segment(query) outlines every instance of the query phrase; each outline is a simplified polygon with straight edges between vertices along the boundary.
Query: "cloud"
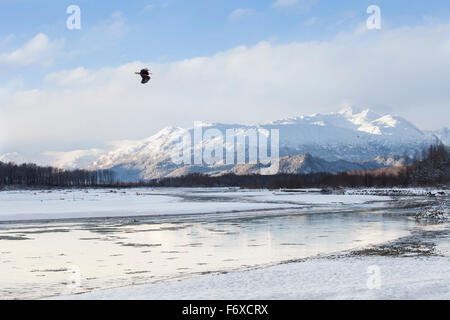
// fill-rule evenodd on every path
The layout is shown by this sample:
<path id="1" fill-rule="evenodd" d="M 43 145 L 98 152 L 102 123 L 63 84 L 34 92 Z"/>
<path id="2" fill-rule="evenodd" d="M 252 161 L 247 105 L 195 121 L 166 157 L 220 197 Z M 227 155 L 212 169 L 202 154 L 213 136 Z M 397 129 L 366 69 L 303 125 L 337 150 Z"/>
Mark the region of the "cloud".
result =
<path id="1" fill-rule="evenodd" d="M 83 67 L 79 67 L 72 70 L 65 70 L 49 74 L 43 79 L 47 82 L 53 83 L 62 86 L 76 85 L 79 84 L 83 85 L 88 83 L 94 80 L 93 76 L 88 70 Z"/>
<path id="2" fill-rule="evenodd" d="M 317 23 L 318 20 L 319 22 L 319 18 L 315 16 L 313 17 L 311 17 L 304 21 L 303 24 L 306 26 L 311 26 Z"/>
<path id="3" fill-rule="evenodd" d="M 318 0 L 276 0 L 272 5 L 273 8 L 277 8 L 279 9 L 296 7 L 302 11 L 307 11 L 309 10 L 318 3 Z"/>
<path id="4" fill-rule="evenodd" d="M 81 150 L 76 150 L 65 152 L 45 152 L 38 154 L 34 153 L 31 157 L 30 154 L 24 154 L 16 152 L 11 152 L 3 154 L 0 154 L 0 162 L 12 162 L 19 164 L 30 162 L 44 166 L 48 165 L 59 168 L 70 169 L 83 168 L 87 167 L 105 153 L 105 150 L 98 149 Z"/>
<path id="5" fill-rule="evenodd" d="M 336 23 L 335 25 L 338 26 L 354 21 L 359 15 L 359 12 L 356 10 L 350 10 L 352 11 L 347 11 L 340 13 L 340 18 Z M 365 26 L 365 23 L 364 24 Z"/>
<path id="6" fill-rule="evenodd" d="M 9 34 L 9 35 L 2 37 L 0 37 L 0 47 L 6 46 L 7 45 L 15 39 L 16 39 L 16 36 L 13 34 Z"/>
<path id="7" fill-rule="evenodd" d="M 101 21 L 91 28 L 85 31 L 78 46 L 80 48 L 79 51 L 84 52 L 88 52 L 102 48 L 113 46 L 120 42 L 125 36 L 129 30 L 126 23 L 126 18 L 124 14 L 120 11 L 116 11 L 111 14 L 106 20 Z"/>
<path id="8" fill-rule="evenodd" d="M 11 80 L 4 85 L 4 87 L 0 87 L 0 106 L 5 104 L 6 102 L 10 96 L 10 94 L 17 90 L 22 88 L 24 83 L 23 79 L 21 78 L 17 78 Z"/>
<path id="9" fill-rule="evenodd" d="M 144 7 L 143 12 L 144 12 L 153 10 L 154 6 L 153 4 L 148 4 Z"/>
<path id="10" fill-rule="evenodd" d="M 142 9 L 141 14 L 152 11 L 156 9 L 166 8 L 169 6 L 169 2 L 164 0 L 155 0 L 150 3 L 149 3 Z"/>
<path id="11" fill-rule="evenodd" d="M 54 167 L 68 169 L 81 168 L 85 168 L 93 162 L 98 159 L 98 157 L 104 153 L 104 151 L 100 149 L 91 149 L 87 150 L 77 150 L 66 152 L 44 152 L 43 155 L 49 159 L 43 160 L 44 163 L 47 163 Z"/>
<path id="12" fill-rule="evenodd" d="M 294 5 L 298 3 L 298 0 L 276 0 L 273 4 L 272 6 L 275 7 L 285 7 Z"/>
<path id="13" fill-rule="evenodd" d="M 46 34 L 40 33 L 34 37 L 27 42 L 20 48 L 13 51 L 9 53 L 4 53 L 0 54 L 0 64 L 13 64 L 20 65 L 24 66 L 32 64 L 40 64 L 46 66 L 52 64 L 53 60 L 53 54 L 59 46 L 57 42 L 52 42 Z"/>
<path id="14" fill-rule="evenodd" d="M 124 13 L 117 11 L 119 12 L 114 12 L 111 16 L 109 22 L 106 27 L 107 34 L 114 37 L 119 36 L 123 36 L 125 32 L 126 27 L 125 22 L 125 18 L 123 14 Z"/>
<path id="15" fill-rule="evenodd" d="M 256 13 L 257 12 L 253 9 L 245 8 L 238 8 L 231 12 L 228 18 L 231 20 L 237 20 L 246 17 L 250 16 Z"/>
<path id="16" fill-rule="evenodd" d="M 8 104 L 0 106 L 0 148 L 7 152 L 25 148 L 38 148 L 42 151 L 104 148 L 107 141 L 148 137 L 167 125 L 191 127 L 195 120 L 235 123 L 256 123 L 317 112 L 335 112 L 341 102 L 347 100 L 358 106 L 400 114 L 426 130 L 449 125 L 450 77 L 450 24 L 410 27 L 359 34 L 355 32 L 341 33 L 329 41 L 277 44 L 262 42 L 249 47 L 241 46 L 209 56 L 158 64 L 136 61 L 119 66 L 96 69 L 77 68 L 50 74 L 46 77 L 47 86 L 34 90 L 17 90 L 10 96 Z M 141 86 L 139 77 L 133 73 L 150 64 L 154 76 L 149 84 Z"/>
<path id="17" fill-rule="evenodd" d="M 0 162 L 7 163 L 9 162 L 20 163 L 20 164 L 26 162 L 25 158 L 23 156 L 16 152 L 9 152 L 11 153 L 1 154 L 0 155 Z"/>

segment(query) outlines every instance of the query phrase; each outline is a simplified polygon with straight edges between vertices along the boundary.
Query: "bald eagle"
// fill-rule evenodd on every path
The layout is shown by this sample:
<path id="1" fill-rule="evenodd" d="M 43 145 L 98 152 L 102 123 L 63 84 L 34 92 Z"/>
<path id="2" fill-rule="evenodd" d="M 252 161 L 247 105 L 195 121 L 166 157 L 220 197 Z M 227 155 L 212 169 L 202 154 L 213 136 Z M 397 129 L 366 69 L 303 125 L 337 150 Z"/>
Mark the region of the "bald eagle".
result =
<path id="1" fill-rule="evenodd" d="M 152 78 L 150 77 L 151 73 L 150 74 L 149 69 L 143 69 L 139 72 L 135 72 L 135 74 L 139 74 L 142 78 L 141 84 L 145 84 Z"/>

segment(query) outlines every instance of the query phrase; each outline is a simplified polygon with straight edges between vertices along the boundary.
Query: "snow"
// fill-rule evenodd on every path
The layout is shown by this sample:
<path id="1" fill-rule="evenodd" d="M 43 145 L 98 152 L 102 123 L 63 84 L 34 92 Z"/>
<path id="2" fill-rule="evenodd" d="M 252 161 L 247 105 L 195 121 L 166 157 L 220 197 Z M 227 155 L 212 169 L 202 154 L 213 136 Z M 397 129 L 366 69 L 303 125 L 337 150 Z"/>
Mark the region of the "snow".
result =
<path id="1" fill-rule="evenodd" d="M 16 152 L 10 152 L 12 153 L 0 154 L 0 161 L 3 162 L 7 163 L 8 162 L 23 163 L 25 162 L 25 158 L 23 156 Z"/>
<path id="2" fill-rule="evenodd" d="M 311 204 L 318 205 L 343 204 L 362 204 L 374 201 L 389 201 L 390 197 L 371 195 L 328 195 L 304 193 L 275 192 L 267 190 L 252 191 L 248 190 L 231 191 L 227 188 L 207 189 L 196 188 L 164 189 L 154 189 L 142 188 L 140 189 L 113 190 L 105 189 L 34 191 L 6 191 L 0 192 L 0 221 L 46 219 L 56 219 L 102 217 L 116 217 L 158 215 L 204 214 L 209 213 L 258 210 L 281 209 L 300 207 Z M 205 201 L 197 201 L 183 198 L 187 196 L 202 197 Z M 215 200 L 213 206 L 208 200 Z M 217 196 L 223 199 L 216 200 Z M 222 198 L 230 199 L 226 201 Z"/>
<path id="3" fill-rule="evenodd" d="M 236 192 L 218 193 L 208 192 L 207 195 L 212 196 L 236 197 L 243 196 L 247 198 L 259 201 L 272 202 L 284 202 L 300 204 L 313 204 L 317 205 L 338 204 L 362 204 L 374 201 L 388 201 L 393 198 L 386 196 L 370 195 L 366 194 L 356 195 L 322 194 L 285 192 L 265 191 L 247 191 L 244 193 L 241 191 Z"/>
<path id="4" fill-rule="evenodd" d="M 239 210 L 255 210 L 281 208 L 291 207 L 283 204 L 215 202 L 213 207 L 210 203 L 191 202 L 187 201 L 180 205 L 181 198 L 174 196 L 164 196 L 153 194 L 139 195 L 142 190 L 130 190 L 117 193 L 110 193 L 105 190 L 94 190 L 87 193 L 80 191 L 57 191 L 49 193 L 17 192 L 0 192 L 0 220 L 60 219 L 69 218 L 104 217 L 156 215 L 192 214 L 197 213 L 210 213 Z"/>
<path id="5" fill-rule="evenodd" d="M 448 257 L 411 257 L 393 258 L 381 256 L 377 257 L 324 259 L 313 259 L 300 262 L 278 265 L 260 269 L 215 275 L 208 275 L 179 281 L 165 282 L 98 291 L 85 294 L 62 297 L 57 299 L 113 299 L 164 300 L 168 299 L 197 300 L 221 299 L 225 300 L 258 299 L 439 299 L 446 300 L 450 299 L 450 265 Z"/>
<path id="6" fill-rule="evenodd" d="M 389 127 L 395 128 L 398 122 L 396 119 L 394 119 L 392 115 L 386 115 L 374 121 L 374 123 L 381 124 L 379 125 L 384 125 L 386 128 Z"/>
<path id="7" fill-rule="evenodd" d="M 436 131 L 428 131 L 427 133 L 435 136 L 443 143 L 446 145 L 450 145 L 450 132 L 449 128 L 445 127 L 441 129 Z"/>
<path id="8" fill-rule="evenodd" d="M 234 129 L 238 140 L 246 135 L 249 130 L 256 130 L 260 132 L 270 132 L 270 130 L 278 130 L 280 139 L 280 156 L 285 156 L 308 153 L 328 161 L 334 161 L 340 159 L 351 161 L 362 161 L 374 158 L 381 155 L 402 155 L 404 152 L 419 149 L 423 146 L 432 144 L 435 139 L 433 134 L 426 134 L 422 132 L 406 120 L 398 116 L 378 114 L 367 109 L 362 111 L 350 108 L 337 113 L 325 114 L 316 114 L 251 126 L 237 124 L 205 123 L 201 124 L 203 133 L 208 129 L 219 131 L 224 135 L 227 129 Z M 173 150 L 180 150 L 184 135 L 188 133 L 191 137 L 194 136 L 194 128 L 186 129 L 167 127 L 150 138 L 124 143 L 98 158 L 89 168 L 94 169 L 106 169 L 113 168 L 134 169 L 140 171 L 140 178 L 149 179 L 167 176 L 176 171 L 171 158 Z M 203 140 L 203 146 L 211 146 L 220 141 L 211 137 Z M 191 147 L 196 150 L 201 148 L 202 144 L 198 143 Z"/>
<path id="9" fill-rule="evenodd" d="M 90 228 L 87 221 L 82 222 L 83 228 L 70 226 L 79 222 L 62 222 L 61 227 L 70 231 L 56 234 L 57 226 L 55 222 L 36 233 L 26 241 L 14 240 L 3 241 L 4 251 L 10 262 L 2 265 L 5 277 L 17 290 L 19 296 L 33 290 L 40 290 L 37 298 L 71 294 L 78 291 L 62 291 L 46 285 L 56 283 L 61 286 L 63 274 L 48 274 L 40 279 L 42 287 L 32 287 L 27 279 L 36 275 L 25 270 L 61 270 L 68 263 L 76 263 L 87 279 L 98 279 L 79 288 L 85 294 L 57 297 L 57 299 L 333 299 L 450 299 L 450 266 L 448 242 L 445 234 L 448 224 L 422 226 L 408 216 L 390 214 L 387 203 L 393 199 L 390 195 L 411 196 L 407 201 L 423 201 L 425 194 L 443 192 L 432 201 L 443 201 L 449 193 L 445 190 L 421 188 L 413 189 L 389 188 L 348 190 L 339 194 L 321 194 L 319 189 L 276 190 L 243 190 L 236 188 L 136 188 L 119 190 L 101 189 L 34 191 L 0 191 L 0 220 L 47 219 L 157 215 L 174 215 L 164 219 L 134 224 L 99 224 L 95 220 Z M 426 233 L 426 242 L 430 243 L 430 232 L 440 236 L 434 255 L 369 255 L 363 249 L 407 237 L 419 229 Z M 247 219 L 237 222 L 234 216 L 245 216 L 244 210 L 252 211 L 248 215 L 259 218 L 260 210 L 272 210 L 277 214 L 255 221 Z M 6 223 L 5 230 L 8 236 L 26 234 L 25 224 Z M 128 275 L 120 269 L 131 271 L 151 271 L 151 275 Z M 43 265 L 38 268 L 21 260 L 32 256 L 41 257 L 32 263 Z M 151 243 L 161 245 L 143 253 L 139 246 Z M 106 226 L 113 229 L 92 237 L 91 233 Z M 234 211 L 231 222 L 221 219 L 228 215 Z M 34 222 L 29 225 L 32 233 L 39 223 Z M 359 256 L 347 254 L 352 250 L 358 250 Z M 203 214 L 186 219 L 185 214 Z M 227 212 L 216 217 L 207 213 Z M 387 208 L 370 211 L 374 206 Z M 192 269 L 180 273 L 180 267 Z M 236 262 L 225 262 L 231 256 Z M 201 241 L 202 247 L 192 246 Z M 18 278 L 9 280 L 8 274 Z M 18 265 L 23 270 L 13 271 Z M 180 225 L 178 220 L 188 220 Z"/>
<path id="10" fill-rule="evenodd" d="M 369 109 L 357 113 L 352 110 L 347 110 L 345 114 L 349 121 L 358 126 L 359 126 L 358 131 L 364 132 L 375 135 L 382 135 L 380 128 L 375 125 L 370 121 L 373 114 Z"/>
<path id="11" fill-rule="evenodd" d="M 51 158 L 51 165 L 58 168 L 69 169 L 82 168 L 86 167 L 102 155 L 104 151 L 100 149 L 91 149 L 87 150 L 76 150 L 68 152 L 45 152 L 43 155 Z"/>
<path id="12" fill-rule="evenodd" d="M 416 214 L 416 220 L 419 220 L 439 223 L 443 223 L 449 220 L 450 216 L 450 212 L 447 201 L 442 201 L 442 202 L 429 208 L 423 208 L 419 210 Z"/>
<path id="13" fill-rule="evenodd" d="M 324 114 L 316 114 L 271 122 L 265 124 L 249 125 L 216 123 L 198 123 L 204 134 L 207 129 L 218 130 L 224 135 L 227 129 L 235 129 L 237 141 L 245 136 L 249 130 L 256 130 L 261 133 L 279 129 L 280 145 L 280 157 L 308 153 L 328 161 L 345 160 L 355 162 L 368 160 L 379 156 L 402 155 L 407 152 L 420 149 L 435 142 L 436 136 L 441 137 L 445 144 L 448 140 L 448 129 L 437 132 L 422 132 L 412 124 L 403 118 L 393 115 L 376 113 L 368 109 L 359 111 L 355 108 L 348 108 L 336 113 Z M 126 140 L 110 143 L 108 150 L 93 149 L 64 152 L 47 152 L 44 158 L 38 163 L 52 163 L 64 168 L 81 167 L 92 169 L 110 169 L 138 171 L 136 180 L 157 178 L 168 176 L 181 166 L 174 166 L 172 159 L 173 150 L 180 150 L 183 142 L 183 137 L 187 134 L 194 137 L 194 128 L 186 129 L 175 127 L 166 127 L 153 136 L 139 140 Z M 18 154 L 0 155 L 0 161 L 11 159 L 21 163 L 25 158 Z M 211 147 L 221 141 L 210 137 L 203 140 L 203 145 Z M 197 150 L 203 146 L 198 141 L 192 148 Z M 225 148 L 229 149 L 228 143 Z"/>
<path id="14" fill-rule="evenodd" d="M 428 195 L 437 196 L 446 196 L 450 195 L 450 190 L 446 189 L 428 188 L 360 188 L 356 189 L 348 189 L 343 192 L 347 195 L 378 195 L 401 196 L 430 196 Z"/>

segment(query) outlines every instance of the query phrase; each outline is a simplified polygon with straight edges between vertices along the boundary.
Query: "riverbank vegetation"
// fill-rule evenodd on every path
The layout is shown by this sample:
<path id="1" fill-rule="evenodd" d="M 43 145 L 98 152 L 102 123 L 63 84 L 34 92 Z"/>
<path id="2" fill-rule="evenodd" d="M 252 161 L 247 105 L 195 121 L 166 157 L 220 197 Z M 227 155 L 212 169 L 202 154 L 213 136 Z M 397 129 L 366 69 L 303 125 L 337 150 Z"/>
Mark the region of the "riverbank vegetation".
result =
<path id="1" fill-rule="evenodd" d="M 439 144 L 431 146 L 414 159 L 412 164 L 399 167 L 339 173 L 289 174 L 265 175 L 238 175 L 230 174 L 219 176 L 211 176 L 200 174 L 192 174 L 180 177 L 163 178 L 135 183 L 118 182 L 113 170 L 99 170 L 95 171 L 79 170 L 67 170 L 50 167 L 41 167 L 34 164 L 25 164 L 19 165 L 12 163 L 0 163 L 0 188 L 38 188 L 42 187 L 47 188 L 59 187 L 63 188 L 78 187 L 163 187 L 220 187 L 265 188 L 269 189 L 288 188 L 328 188 L 349 187 L 353 188 L 360 187 L 395 187 L 438 186 L 445 187 L 450 185 L 450 147 Z"/>

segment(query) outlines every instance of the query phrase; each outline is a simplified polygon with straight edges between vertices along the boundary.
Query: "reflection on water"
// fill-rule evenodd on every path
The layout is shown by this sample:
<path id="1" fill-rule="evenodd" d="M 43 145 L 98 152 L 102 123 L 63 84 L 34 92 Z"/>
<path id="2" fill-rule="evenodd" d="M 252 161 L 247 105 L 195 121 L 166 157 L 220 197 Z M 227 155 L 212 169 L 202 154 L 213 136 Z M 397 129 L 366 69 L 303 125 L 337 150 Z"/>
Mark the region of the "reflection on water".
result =
<path id="1" fill-rule="evenodd" d="M 151 282 L 187 277 L 213 272 L 221 272 L 258 266 L 331 253 L 388 241 L 408 234 L 414 223 L 411 219 L 390 214 L 380 209 L 365 210 L 356 208 L 351 212 L 314 212 L 310 210 L 294 210 L 204 215 L 90 220 L 12 224 L 0 224 L 0 296 L 5 299 L 16 298 L 36 298 Z"/>

